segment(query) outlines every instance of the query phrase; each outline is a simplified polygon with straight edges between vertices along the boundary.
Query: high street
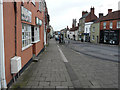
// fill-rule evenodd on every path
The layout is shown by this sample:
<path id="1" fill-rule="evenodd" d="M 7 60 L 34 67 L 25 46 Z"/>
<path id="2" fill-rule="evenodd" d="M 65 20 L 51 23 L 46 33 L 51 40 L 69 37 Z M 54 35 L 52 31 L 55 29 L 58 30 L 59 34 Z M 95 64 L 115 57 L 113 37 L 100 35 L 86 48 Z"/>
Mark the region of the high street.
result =
<path id="1" fill-rule="evenodd" d="M 23 74 L 24 75 L 21 75 L 17 82 L 11 87 L 20 88 L 50 88 L 55 89 L 56 87 L 56 90 L 62 88 L 66 88 L 67 90 L 72 88 L 118 88 L 118 62 L 110 60 L 109 61 L 109 57 L 106 61 L 104 56 L 104 60 L 100 57 L 95 57 L 92 55 L 85 54 L 85 52 L 81 54 L 83 46 L 84 46 L 84 48 L 89 46 L 89 50 L 92 50 L 93 48 L 94 47 L 90 48 L 90 46 L 98 47 L 100 48 L 102 46 L 97 45 L 91 45 L 93 44 L 86 45 L 86 43 L 82 43 L 73 41 L 70 41 L 69 45 L 68 43 L 64 44 L 60 44 L 53 39 L 49 41 L 49 44 L 47 48 L 46 47 L 46 51 L 39 56 L 39 61 L 37 62 L 32 62 L 32 63 Z M 106 48 L 107 50 L 112 51 L 113 49 L 114 53 L 116 49 L 116 46 L 110 46 L 108 47 L 112 47 L 112 49 L 109 48 Z M 72 49 L 76 47 L 79 46 L 79 49 Z M 107 46 L 103 45 L 104 50 Z M 79 50 L 81 52 L 79 52 L 75 50 Z M 70 47 L 74 45 L 76 46 L 72 47 Z M 94 50 L 96 50 L 95 47 Z M 115 53 L 116 55 L 117 53 L 117 52 Z"/>

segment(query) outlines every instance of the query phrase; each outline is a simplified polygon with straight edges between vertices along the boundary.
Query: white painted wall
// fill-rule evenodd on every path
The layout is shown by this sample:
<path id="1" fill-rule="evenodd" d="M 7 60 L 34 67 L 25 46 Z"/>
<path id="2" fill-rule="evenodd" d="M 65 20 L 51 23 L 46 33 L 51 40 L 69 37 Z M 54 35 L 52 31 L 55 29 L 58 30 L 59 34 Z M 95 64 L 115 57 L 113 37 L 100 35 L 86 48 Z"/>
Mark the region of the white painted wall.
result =
<path id="1" fill-rule="evenodd" d="M 75 40 L 79 40 L 78 35 L 78 30 L 76 30 L 75 33 Z"/>
<path id="2" fill-rule="evenodd" d="M 90 35 L 90 28 L 92 23 L 93 25 L 93 22 L 87 22 L 89 23 L 85 23 L 84 33 L 89 33 Z"/>
<path id="3" fill-rule="evenodd" d="M 70 31 L 70 39 L 74 39 L 73 35 L 76 33 L 74 31 Z"/>
<path id="4" fill-rule="evenodd" d="M 3 17 L 3 0 L 0 0 L 0 89 L 3 88 L 7 88 L 5 74 L 5 56 L 4 53 L 5 55 L 4 48 L 4 30 Z"/>

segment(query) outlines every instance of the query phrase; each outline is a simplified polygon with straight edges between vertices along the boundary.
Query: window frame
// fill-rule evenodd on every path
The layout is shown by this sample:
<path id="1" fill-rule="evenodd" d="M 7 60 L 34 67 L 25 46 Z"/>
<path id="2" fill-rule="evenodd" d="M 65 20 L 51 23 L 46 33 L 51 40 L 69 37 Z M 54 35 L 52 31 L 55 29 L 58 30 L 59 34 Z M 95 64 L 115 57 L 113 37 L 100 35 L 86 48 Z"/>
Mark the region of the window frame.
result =
<path id="1" fill-rule="evenodd" d="M 120 21 L 117 21 L 117 28 L 120 28 Z"/>
<path id="2" fill-rule="evenodd" d="M 31 37 L 34 38 L 34 42 L 32 39 L 32 43 L 38 43 L 40 40 L 40 27 L 39 26 L 35 26 L 33 31 L 31 32 L 34 32 L 34 36 Z"/>
<path id="3" fill-rule="evenodd" d="M 31 26 L 27 24 L 23 23 L 22 24 L 22 51 L 30 47 L 31 45 L 32 47 L 31 40 L 32 42 L 31 35 Z M 24 25 L 24 26 L 23 27 L 23 25 Z M 30 26 L 30 27 L 29 28 L 29 26 Z"/>
<path id="4" fill-rule="evenodd" d="M 95 32 L 95 27 L 93 27 L 92 32 Z"/>
<path id="5" fill-rule="evenodd" d="M 110 25 L 110 27 L 108 28 L 112 29 L 113 27 L 113 22 L 111 20 Z"/>
<path id="6" fill-rule="evenodd" d="M 107 23 L 105 21 L 103 24 L 103 29 L 107 29 L 106 28 Z"/>

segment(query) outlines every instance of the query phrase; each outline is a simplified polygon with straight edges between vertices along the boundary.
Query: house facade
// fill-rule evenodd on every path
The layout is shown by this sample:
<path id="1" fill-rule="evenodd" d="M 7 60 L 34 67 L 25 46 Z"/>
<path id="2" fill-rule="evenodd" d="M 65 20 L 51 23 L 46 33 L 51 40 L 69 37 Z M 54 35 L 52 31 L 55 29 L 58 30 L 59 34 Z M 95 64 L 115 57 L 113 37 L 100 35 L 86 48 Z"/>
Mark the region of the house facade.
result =
<path id="1" fill-rule="evenodd" d="M 93 23 L 91 26 L 91 27 L 90 31 L 91 29 L 90 34 L 90 41 L 91 43 L 95 43 L 95 44 L 99 43 L 99 40 L 100 36 L 99 38 L 100 32 L 100 23 L 98 21 L 97 23 Z"/>
<path id="2" fill-rule="evenodd" d="M 108 9 L 108 14 L 101 20 L 100 25 L 100 43 L 109 44 L 117 44 L 117 46 L 120 42 L 120 15 L 119 17 L 120 13 L 120 10 L 112 12 L 112 9 Z"/>
<path id="3" fill-rule="evenodd" d="M 85 41 L 85 37 L 89 35 L 84 34 L 85 30 L 86 30 L 85 27 L 85 22 L 86 24 L 86 27 L 89 27 L 89 25 L 87 25 L 89 23 L 94 22 L 97 18 L 97 16 L 95 14 L 95 8 L 94 7 L 92 8 L 91 6 L 89 14 L 87 11 L 83 11 L 82 14 L 82 16 L 79 20 L 79 40 L 84 41 Z M 90 31 L 89 29 L 88 31 Z M 86 39 L 87 39 L 87 38 L 86 37 Z"/>
<path id="4" fill-rule="evenodd" d="M 13 77 L 14 78 L 15 78 L 17 74 L 21 74 L 23 71 L 32 60 L 32 57 L 35 56 L 39 55 L 44 49 L 44 31 L 46 31 L 45 24 L 47 23 L 45 20 L 45 15 L 49 13 L 47 13 L 45 12 L 45 8 L 47 8 L 46 6 L 46 2 L 43 0 L 40 1 L 42 2 L 4 2 L 3 5 L 3 14 L 4 38 L 5 56 L 4 54 L 5 60 L 4 58 L 5 64 L 5 75 L 6 85 L 9 87 L 14 81 Z M 13 66 L 12 65 L 12 59 L 19 59 L 17 58 L 21 59 L 21 66 L 19 70 L 20 71 L 12 72 L 11 71 Z"/>
<path id="5" fill-rule="evenodd" d="M 84 38 L 82 39 L 86 42 L 89 42 L 90 40 L 90 28 L 93 23 L 94 22 L 87 22 L 86 24 L 85 22 L 84 34 Z"/>

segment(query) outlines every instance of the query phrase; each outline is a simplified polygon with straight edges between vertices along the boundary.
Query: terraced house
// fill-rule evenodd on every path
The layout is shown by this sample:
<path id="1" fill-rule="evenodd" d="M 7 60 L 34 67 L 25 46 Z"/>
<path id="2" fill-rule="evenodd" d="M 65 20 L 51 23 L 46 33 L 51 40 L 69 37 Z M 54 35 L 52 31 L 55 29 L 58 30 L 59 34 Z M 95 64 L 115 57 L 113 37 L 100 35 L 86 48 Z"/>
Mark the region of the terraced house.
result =
<path id="1" fill-rule="evenodd" d="M 47 6 L 45 0 L 39 0 L 39 2 L 30 1 L 26 2 L 17 2 L 2 2 L 2 0 L 1 0 L 0 9 L 0 13 L 2 13 L 0 16 L 1 17 L 3 17 L 2 24 L 0 29 L 3 31 L 0 36 L 2 37 L 1 41 L 3 41 L 3 44 L 0 45 L 0 49 L 2 49 L 0 53 L 2 57 L 0 57 L 1 61 L 2 61 L 0 64 L 1 68 L 0 69 L 2 74 L 0 74 L 2 78 L 0 79 L 0 83 L 2 82 L 2 85 L 0 84 L 0 87 L 5 88 L 5 87 L 9 87 L 13 82 L 15 80 L 16 76 L 19 76 L 24 70 L 32 60 L 33 55 L 34 56 L 36 56 L 39 54 L 44 50 L 44 46 L 47 42 L 46 43 L 47 39 L 46 37 L 47 35 L 47 30 L 49 27 L 49 15 L 47 10 Z M 3 33 L 4 31 L 4 35 Z M 5 51 L 4 49 L 5 47 Z"/>
<path id="2" fill-rule="evenodd" d="M 79 20 L 79 40 L 84 41 L 82 40 L 86 41 L 89 41 L 90 25 L 97 19 L 97 16 L 95 14 L 95 8 L 93 7 L 91 7 L 90 10 L 89 14 L 87 11 L 83 11 L 82 14 L 82 16 Z"/>
<path id="3" fill-rule="evenodd" d="M 112 9 L 108 9 L 108 14 L 105 16 L 103 18 L 100 22 L 100 43 L 111 44 L 118 44 L 116 45 L 120 44 L 120 15 L 119 17 L 120 13 L 120 10 L 112 12 Z"/>

